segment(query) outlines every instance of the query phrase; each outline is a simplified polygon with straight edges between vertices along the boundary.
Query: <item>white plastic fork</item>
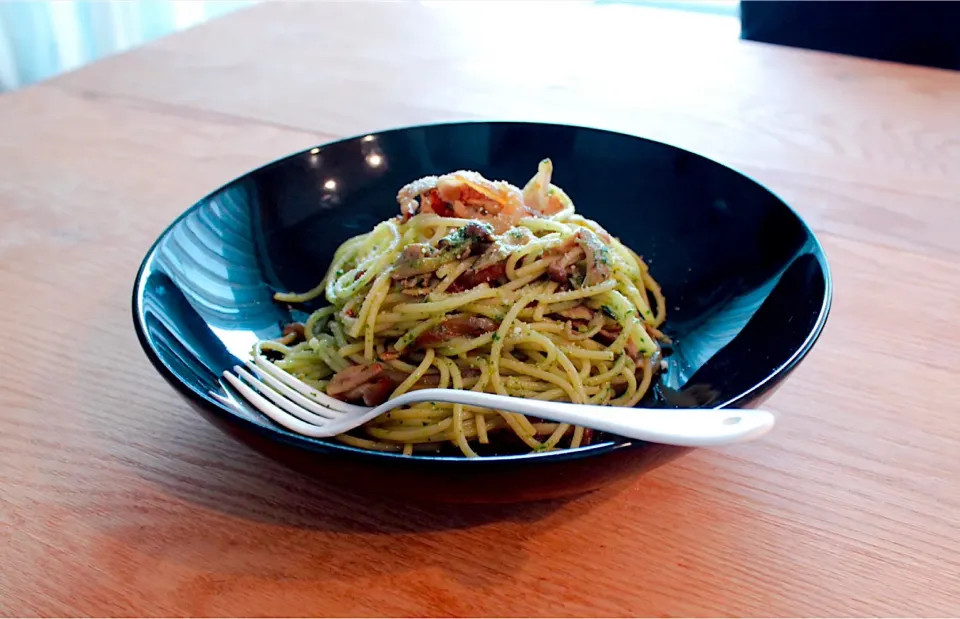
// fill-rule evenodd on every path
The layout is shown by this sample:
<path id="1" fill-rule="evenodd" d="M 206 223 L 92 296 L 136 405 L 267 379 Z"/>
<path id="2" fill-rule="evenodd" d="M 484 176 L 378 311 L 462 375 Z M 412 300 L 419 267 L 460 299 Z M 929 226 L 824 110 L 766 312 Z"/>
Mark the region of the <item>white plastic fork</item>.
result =
<path id="1" fill-rule="evenodd" d="M 315 438 L 328 438 L 349 431 L 395 408 L 421 402 L 448 402 L 524 414 L 556 422 L 578 425 L 628 438 L 657 443 L 690 447 L 713 447 L 750 441 L 770 432 L 775 422 L 774 415 L 766 411 L 750 409 L 652 409 L 561 403 L 453 389 L 424 389 L 405 393 L 373 408 L 348 404 L 321 393 L 275 365 L 257 352 L 253 361 L 233 367 L 237 375 L 224 371 L 224 379 L 252 405 L 276 423 L 296 433 Z M 234 401 L 216 393 L 211 393 L 218 401 L 231 408 L 237 407 Z"/>

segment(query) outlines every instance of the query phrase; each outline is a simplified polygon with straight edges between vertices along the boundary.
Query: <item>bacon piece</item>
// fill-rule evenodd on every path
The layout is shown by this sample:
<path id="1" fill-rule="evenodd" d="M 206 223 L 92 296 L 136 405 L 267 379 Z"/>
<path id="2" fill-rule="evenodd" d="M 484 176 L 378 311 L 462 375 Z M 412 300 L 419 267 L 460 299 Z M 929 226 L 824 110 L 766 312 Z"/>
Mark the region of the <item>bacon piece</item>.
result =
<path id="1" fill-rule="evenodd" d="M 412 388 L 417 389 L 430 388 L 439 386 L 440 380 L 440 376 L 439 372 L 435 370 L 429 371 L 416 382 Z M 381 377 L 387 379 L 393 390 L 402 383 L 410 374 L 393 368 L 386 368 Z M 460 370 L 462 378 L 466 379 L 478 377 L 481 373 L 477 368 L 464 368 Z"/>
<path id="2" fill-rule="evenodd" d="M 488 224 L 476 221 L 472 221 L 452 231 L 439 240 L 436 247 L 423 243 L 412 244 L 405 247 L 392 266 L 391 277 L 395 280 L 406 280 L 421 275 L 435 272 L 442 265 L 486 251 L 492 240 L 493 228 Z"/>
<path id="3" fill-rule="evenodd" d="M 555 312 L 561 316 L 574 320 L 585 320 L 590 321 L 593 317 L 593 312 L 587 307 L 583 305 L 577 305 L 577 306 L 557 312 Z"/>
<path id="4" fill-rule="evenodd" d="M 620 377 L 618 377 L 611 382 L 610 385 L 612 388 L 615 396 L 618 397 L 622 396 L 627 390 L 628 386 L 627 382 Z"/>
<path id="5" fill-rule="evenodd" d="M 381 360 L 386 361 L 394 360 L 400 357 L 400 353 L 393 349 L 387 349 L 382 353 L 378 355 Z"/>
<path id="6" fill-rule="evenodd" d="M 599 331 L 593 338 L 599 342 L 608 345 L 612 344 L 621 334 L 621 329 L 618 324 L 613 326 L 606 326 Z M 628 339 L 625 345 L 625 350 L 628 356 L 635 361 L 642 359 L 642 354 L 636 346 L 632 339 Z"/>
<path id="7" fill-rule="evenodd" d="M 411 277 L 435 270 L 436 266 L 426 262 L 426 258 L 432 257 L 436 252 L 431 246 L 419 243 L 415 243 L 405 247 L 394 263 L 391 278 L 397 280 L 407 279 Z"/>
<path id="8" fill-rule="evenodd" d="M 410 375 L 406 373 L 377 363 L 370 366 L 353 365 L 338 372 L 327 387 L 327 394 L 340 400 L 348 402 L 362 402 L 368 406 L 376 406 L 386 401 L 391 393 Z M 433 371 L 425 375 L 415 383 L 414 388 L 438 387 L 440 380 L 439 372 Z M 463 378 L 472 378 L 480 375 L 480 371 L 474 368 L 465 368 L 460 371 Z"/>
<path id="9" fill-rule="evenodd" d="M 468 272 L 478 272 L 483 270 L 492 265 L 505 262 L 510 254 L 510 250 L 498 241 L 497 243 L 487 244 L 482 253 Z"/>
<path id="10" fill-rule="evenodd" d="M 463 274 L 454 281 L 447 290 L 451 293 L 457 293 L 472 289 L 481 284 L 485 283 L 489 283 L 506 276 L 506 263 L 498 263 L 477 271 L 468 271 Z"/>
<path id="11" fill-rule="evenodd" d="M 298 322 L 294 322 L 283 327 L 282 333 L 283 337 L 294 335 L 292 343 L 296 343 L 305 340 L 305 328 L 303 324 Z"/>
<path id="12" fill-rule="evenodd" d="M 571 239 L 570 241 L 550 251 L 549 255 L 560 255 L 560 257 L 552 261 L 547 270 L 547 274 L 550 279 L 559 283 L 567 282 L 571 274 L 571 267 L 584 256 L 583 250 L 577 245 L 575 240 Z"/>
<path id="13" fill-rule="evenodd" d="M 667 344 L 671 344 L 672 342 L 671 338 L 655 327 L 654 327 L 646 323 L 645 322 L 644 327 L 648 334 L 653 338 Z"/>
<path id="14" fill-rule="evenodd" d="M 485 254 L 494 240 L 493 229 L 490 225 L 477 221 L 472 221 L 459 228 L 452 231 L 438 241 L 437 248 L 447 256 L 453 255 L 457 260 L 462 260 L 472 255 Z"/>
<path id="15" fill-rule="evenodd" d="M 505 277 L 506 271 L 506 260 L 511 252 L 511 248 L 501 242 L 497 241 L 492 243 L 486 243 L 486 247 L 483 252 L 471 267 L 458 278 L 450 287 L 450 292 L 458 292 L 473 288 L 483 283 L 488 283 Z M 488 235 L 487 239 L 493 239 L 492 235 Z"/>
<path id="16" fill-rule="evenodd" d="M 369 365 L 351 365 L 335 374 L 328 385 L 326 391 L 329 396 L 337 396 L 341 394 L 345 394 L 370 381 L 379 375 L 383 371 L 384 367 L 381 363 L 376 363 Z"/>
<path id="17" fill-rule="evenodd" d="M 390 378 L 382 376 L 363 384 L 347 392 L 340 394 L 339 398 L 345 401 L 355 401 L 362 400 L 366 406 L 376 406 L 386 401 L 391 393 L 395 389 L 396 385 Z"/>
<path id="18" fill-rule="evenodd" d="M 586 274 L 584 279 L 583 286 L 590 286 L 602 283 L 611 277 L 610 256 L 609 247 L 603 244 L 598 236 L 587 228 L 581 228 L 574 238 L 586 254 Z"/>
<path id="19" fill-rule="evenodd" d="M 564 335 L 571 340 L 581 340 L 587 337 L 584 332 L 588 331 L 588 329 L 590 322 L 583 320 L 567 320 L 564 324 Z"/>
<path id="20" fill-rule="evenodd" d="M 473 243 L 490 243 L 494 241 L 493 232 L 492 227 L 477 221 L 470 221 L 457 231 L 456 234 L 450 234 L 438 241 L 437 246 L 439 249 L 443 249 L 455 243 L 451 238 L 461 239 Z"/>
<path id="21" fill-rule="evenodd" d="M 453 338 L 462 337 L 477 337 L 497 329 L 498 323 L 488 318 L 480 316 L 458 316 L 446 320 L 422 334 L 415 340 L 414 345 L 418 347 L 433 346 Z"/>
<path id="22" fill-rule="evenodd" d="M 609 345 L 613 343 L 620 334 L 621 329 L 617 326 L 603 327 L 594 337 L 598 342 Z"/>
<path id="23" fill-rule="evenodd" d="M 431 369 L 415 383 L 414 388 L 418 388 L 435 387 L 439 385 L 440 375 L 438 371 Z M 403 382 L 410 374 L 391 368 L 386 368 L 382 376 L 389 378 L 393 382 L 395 386 Z M 478 376 L 482 373 L 477 368 L 461 368 L 461 376 L 465 379 Z"/>
<path id="24" fill-rule="evenodd" d="M 440 376 L 438 372 L 431 372 L 426 374 L 419 380 L 414 385 L 415 388 L 427 388 L 438 387 L 440 380 Z M 461 370 L 461 375 L 463 379 L 480 376 L 480 371 L 473 368 L 465 368 Z"/>
<path id="25" fill-rule="evenodd" d="M 401 287 L 401 293 L 410 296 L 423 296 L 430 293 L 440 281 L 431 273 L 411 277 L 398 282 Z"/>

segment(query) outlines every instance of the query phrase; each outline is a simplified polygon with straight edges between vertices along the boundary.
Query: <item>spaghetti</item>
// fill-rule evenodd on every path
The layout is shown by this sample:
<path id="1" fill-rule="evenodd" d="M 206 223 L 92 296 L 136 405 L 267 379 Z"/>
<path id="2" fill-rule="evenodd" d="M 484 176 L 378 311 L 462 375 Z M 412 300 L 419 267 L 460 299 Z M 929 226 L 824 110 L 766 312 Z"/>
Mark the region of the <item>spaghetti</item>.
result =
<path id="1" fill-rule="evenodd" d="M 296 304 L 324 296 L 330 304 L 312 313 L 304 324 L 288 325 L 281 340 L 261 341 L 256 346 L 282 369 L 335 398 L 372 406 L 408 391 L 430 387 L 464 389 L 546 400 L 634 407 L 644 396 L 661 364 L 660 343 L 668 341 L 659 329 L 665 319 L 665 299 L 643 260 L 593 221 L 576 214 L 571 198 L 551 182 L 552 163 L 545 159 L 524 189 L 465 171 L 420 179 L 402 188 L 398 195 L 401 214 L 340 245 L 321 284 L 304 294 L 277 293 L 276 300 Z M 504 412 L 446 403 L 424 403 L 396 409 L 337 439 L 360 448 L 404 452 L 436 451 L 451 443 L 467 457 L 475 457 L 479 448 L 520 442 L 532 451 L 583 446 L 592 440 L 592 431 Z"/>

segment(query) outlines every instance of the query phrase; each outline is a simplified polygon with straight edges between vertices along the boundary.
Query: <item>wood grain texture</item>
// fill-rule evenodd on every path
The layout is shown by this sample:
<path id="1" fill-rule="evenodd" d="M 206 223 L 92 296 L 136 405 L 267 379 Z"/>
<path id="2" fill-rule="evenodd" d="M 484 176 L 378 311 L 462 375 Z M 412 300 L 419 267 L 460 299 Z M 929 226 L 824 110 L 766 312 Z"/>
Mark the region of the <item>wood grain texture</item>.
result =
<path id="1" fill-rule="evenodd" d="M 960 326 L 960 78 L 958 74 L 738 42 L 735 25 L 723 19 L 612 6 L 441 3 L 269 3 L 0 99 L 0 329 L 8 348 L 0 370 L 0 615 L 389 615 L 900 616 L 960 614 Z M 783 421 L 764 441 L 718 451 L 700 451 L 625 485 L 575 500 L 534 506 L 460 509 L 371 500 L 318 486 L 238 446 L 187 409 L 146 362 L 129 323 L 129 292 L 139 260 L 168 221 L 209 190 L 264 161 L 329 139 L 395 125 L 461 118 L 503 117 L 578 122 L 638 133 L 705 153 L 753 174 L 791 202 L 821 233 L 834 270 L 837 297 L 830 323 L 815 351 L 768 403 Z M 504 46 L 480 45 L 465 33 L 495 28 L 515 42 Z"/>

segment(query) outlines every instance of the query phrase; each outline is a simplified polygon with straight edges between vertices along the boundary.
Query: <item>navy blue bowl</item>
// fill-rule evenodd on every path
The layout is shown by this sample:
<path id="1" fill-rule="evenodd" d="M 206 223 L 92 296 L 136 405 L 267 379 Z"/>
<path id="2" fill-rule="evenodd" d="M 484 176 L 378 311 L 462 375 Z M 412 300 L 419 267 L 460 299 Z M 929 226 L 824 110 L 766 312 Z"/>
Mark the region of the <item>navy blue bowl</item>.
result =
<path id="1" fill-rule="evenodd" d="M 783 201 L 754 181 L 721 164 L 673 146 L 618 133 L 574 126 L 507 122 L 469 122 L 398 129 L 344 140 L 289 156 L 244 175 L 199 201 L 164 231 L 145 258 L 135 281 L 132 304 L 135 328 L 145 352 L 163 377 L 212 423 L 261 452 L 310 476 L 350 485 L 352 489 L 424 499 L 481 502 L 543 499 L 590 491 L 619 478 L 654 468 L 685 452 L 680 448 L 607 437 L 585 449 L 473 458 L 367 452 L 332 441 L 307 438 L 281 428 L 251 408 L 241 415 L 220 405 L 209 393 L 222 391 L 218 376 L 247 355 L 254 340 L 279 336 L 282 325 L 306 316 L 271 300 L 275 291 L 304 291 L 318 284 L 338 244 L 399 212 L 395 199 L 398 188 L 418 177 L 466 168 L 522 186 L 544 156 L 553 159 L 556 183 L 572 197 L 580 213 L 599 222 L 647 260 L 668 301 L 667 332 L 675 341 L 669 367 L 644 405 L 671 407 L 753 407 L 768 397 L 814 346 L 829 313 L 832 286 L 825 254 L 810 228 Z"/>

